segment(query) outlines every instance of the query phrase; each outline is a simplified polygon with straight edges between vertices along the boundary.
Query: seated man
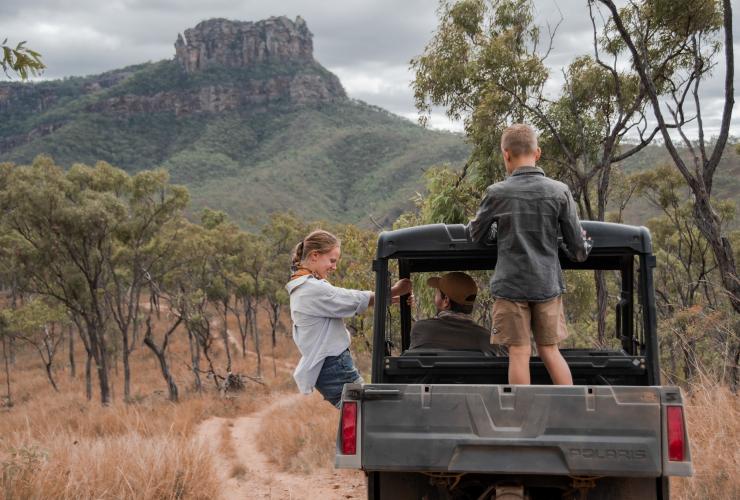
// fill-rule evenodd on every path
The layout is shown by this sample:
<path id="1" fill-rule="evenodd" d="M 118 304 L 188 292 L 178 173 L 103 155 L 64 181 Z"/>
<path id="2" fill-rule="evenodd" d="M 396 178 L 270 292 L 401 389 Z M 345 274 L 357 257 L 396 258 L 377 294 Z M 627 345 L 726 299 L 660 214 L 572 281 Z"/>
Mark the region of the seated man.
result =
<path id="1" fill-rule="evenodd" d="M 471 316 L 478 291 L 475 281 L 467 274 L 460 272 L 451 272 L 439 277 L 428 278 L 427 284 L 431 287 L 436 289 L 434 301 L 438 314 L 433 318 L 416 321 L 410 331 L 410 349 L 428 349 L 471 350 L 494 353 L 498 350 L 490 344 L 490 331 L 474 322 Z"/>

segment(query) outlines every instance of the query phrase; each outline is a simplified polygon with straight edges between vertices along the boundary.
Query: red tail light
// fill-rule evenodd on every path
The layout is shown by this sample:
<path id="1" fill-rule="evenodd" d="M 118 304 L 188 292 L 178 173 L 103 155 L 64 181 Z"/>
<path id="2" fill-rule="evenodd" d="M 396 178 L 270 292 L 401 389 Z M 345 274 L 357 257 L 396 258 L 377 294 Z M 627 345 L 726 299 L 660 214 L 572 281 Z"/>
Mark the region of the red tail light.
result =
<path id="1" fill-rule="evenodd" d="M 342 453 L 345 455 L 352 455 L 356 454 L 357 424 L 357 402 L 344 402 L 342 406 L 341 426 L 342 432 Z"/>
<path id="2" fill-rule="evenodd" d="M 684 429 L 683 408 L 679 406 L 667 406 L 667 428 L 668 452 L 670 461 L 684 461 L 684 451 L 685 447 L 684 438 Z"/>

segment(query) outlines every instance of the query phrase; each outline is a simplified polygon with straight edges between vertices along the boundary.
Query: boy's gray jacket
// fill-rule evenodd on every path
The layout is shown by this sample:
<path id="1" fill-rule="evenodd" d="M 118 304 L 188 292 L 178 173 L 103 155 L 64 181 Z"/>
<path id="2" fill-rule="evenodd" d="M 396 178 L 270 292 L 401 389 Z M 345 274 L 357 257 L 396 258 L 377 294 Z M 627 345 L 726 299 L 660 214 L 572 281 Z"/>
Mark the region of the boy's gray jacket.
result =
<path id="1" fill-rule="evenodd" d="M 573 197 L 564 183 L 546 177 L 543 170 L 537 167 L 520 167 L 504 181 L 496 183 L 488 187 L 475 218 L 469 225 L 471 236 L 476 242 L 493 240 L 497 243 L 498 259 L 491 285 L 491 292 L 494 297 L 517 301 L 545 301 L 562 294 L 565 290 L 558 254 L 558 233 L 562 234 L 564 251 L 572 260 L 580 262 L 587 258 L 591 245 L 583 236 Z"/>

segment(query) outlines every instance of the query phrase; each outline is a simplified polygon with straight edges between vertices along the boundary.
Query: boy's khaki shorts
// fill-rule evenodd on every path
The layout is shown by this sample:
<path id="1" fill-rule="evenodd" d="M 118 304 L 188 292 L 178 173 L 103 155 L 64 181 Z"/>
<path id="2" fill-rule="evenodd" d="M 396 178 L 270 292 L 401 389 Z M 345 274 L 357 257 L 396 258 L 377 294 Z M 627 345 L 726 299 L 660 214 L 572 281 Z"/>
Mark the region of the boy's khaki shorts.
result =
<path id="1" fill-rule="evenodd" d="M 493 307 L 493 330 L 491 338 L 491 344 L 515 345 L 530 345 L 530 333 L 534 336 L 537 345 L 550 345 L 557 344 L 569 336 L 565 320 L 562 296 L 544 302 L 517 302 L 499 298 L 495 300 Z"/>

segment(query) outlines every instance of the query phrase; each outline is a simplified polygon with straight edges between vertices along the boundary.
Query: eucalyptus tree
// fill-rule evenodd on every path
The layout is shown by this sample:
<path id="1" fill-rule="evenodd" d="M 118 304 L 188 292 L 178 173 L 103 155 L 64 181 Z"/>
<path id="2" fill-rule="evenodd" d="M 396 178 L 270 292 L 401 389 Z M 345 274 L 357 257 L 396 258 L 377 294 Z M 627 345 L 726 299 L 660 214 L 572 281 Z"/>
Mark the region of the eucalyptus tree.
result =
<path id="1" fill-rule="evenodd" d="M 288 304 L 289 300 L 285 286 L 290 276 L 290 270 L 292 262 L 292 252 L 295 245 L 308 233 L 304 223 L 291 213 L 274 213 L 261 229 L 261 233 L 271 253 L 271 258 L 266 262 L 265 280 L 264 287 L 266 303 L 265 307 L 268 313 L 268 317 L 271 327 L 272 347 L 274 348 L 277 340 L 276 335 L 283 306 Z"/>
<path id="2" fill-rule="evenodd" d="M 64 328 L 69 320 L 66 311 L 58 304 L 49 304 L 39 298 L 35 298 L 14 309 L 6 309 L 2 312 L 5 328 L 13 333 L 15 337 L 33 347 L 38 354 L 43 364 L 47 378 L 53 389 L 58 392 L 58 387 L 53 374 L 54 359 L 60 345 L 64 338 Z"/>
<path id="3" fill-rule="evenodd" d="M 201 218 L 202 225 L 207 231 L 208 244 L 213 257 L 210 262 L 212 279 L 206 290 L 208 300 L 222 313 L 220 333 L 227 359 L 226 373 L 232 373 L 231 341 L 228 328 L 228 314 L 231 309 L 230 304 L 235 291 L 237 270 L 235 269 L 236 263 L 236 254 L 240 248 L 241 232 L 237 226 L 229 220 L 225 213 L 205 208 Z"/>
<path id="4" fill-rule="evenodd" d="M 267 294 L 268 271 L 271 263 L 275 256 L 266 239 L 261 234 L 242 233 L 240 240 L 239 252 L 236 256 L 236 264 L 248 278 L 247 285 L 240 290 L 246 292 L 242 298 L 250 325 L 250 329 L 254 337 L 255 352 L 257 356 L 257 376 L 262 377 L 262 358 L 260 332 L 258 326 L 258 312 L 260 301 L 264 300 Z"/>
<path id="5" fill-rule="evenodd" d="M 0 339 L 2 339 L 2 344 L 4 368 L 6 383 L 6 394 L 4 397 L 3 406 L 12 407 L 13 403 L 11 388 L 11 383 L 10 362 L 8 348 L 9 340 L 12 336 L 12 333 L 8 327 L 6 320 L 3 315 L 0 315 Z"/>
<path id="6" fill-rule="evenodd" d="M 169 258 L 178 235 L 177 231 L 164 231 L 166 226 L 176 224 L 182 216 L 189 199 L 186 188 L 169 184 L 169 176 L 164 170 L 152 171 L 143 171 L 130 178 L 122 179 L 126 189 L 122 193 L 127 209 L 126 217 L 120 221 L 115 237 L 114 251 L 106 262 L 111 278 L 110 284 L 106 290 L 105 298 L 115 324 L 121 336 L 124 373 L 124 400 L 129 401 L 131 374 L 129 356 L 138 344 L 142 319 L 141 300 L 143 291 L 171 267 L 180 265 Z"/>
<path id="7" fill-rule="evenodd" d="M 127 174 L 103 162 L 97 163 L 95 167 L 76 164 L 66 173 L 48 157 L 40 156 L 29 166 L 11 166 L 0 171 L 0 205 L 4 225 L 17 236 L 18 245 L 14 249 L 19 258 L 19 267 L 26 278 L 29 291 L 54 299 L 64 306 L 77 325 L 89 356 L 86 377 L 89 399 L 91 395 L 90 361 L 94 359 L 97 369 L 101 402 L 107 405 L 111 399 L 108 366 L 108 355 L 110 314 L 103 298 L 111 282 L 111 272 L 106 263 L 114 251 L 114 237 L 127 213 L 125 202 L 121 198 L 121 183 Z"/>
<path id="8" fill-rule="evenodd" d="M 710 244 L 720 270 L 722 282 L 735 312 L 740 312 L 740 281 L 731 239 L 723 229 L 721 217 L 711 198 L 715 172 L 728 141 L 734 103 L 734 59 L 732 5 L 731 0 L 658 0 L 631 2 L 620 9 L 610 0 L 598 0 L 599 4 L 604 5 L 610 16 L 610 28 L 618 47 L 629 54 L 633 66 L 647 95 L 662 138 L 674 164 L 688 185 L 693 196 L 693 217 L 698 228 Z M 717 67 L 719 56 L 724 64 L 723 105 L 717 137 L 711 140 L 706 137 L 706 109 L 702 105 L 702 90 L 707 84 L 707 79 Z M 696 129 L 696 139 L 690 138 L 687 124 Z M 689 153 L 684 156 L 679 150 L 680 145 Z M 667 75 L 663 68 L 674 68 Z M 675 126 L 676 134 L 670 133 Z"/>
<path id="9" fill-rule="evenodd" d="M 212 242 L 208 230 L 201 225 L 184 222 L 178 230 L 177 244 L 172 248 L 169 258 L 178 264 L 162 276 L 154 291 L 165 303 L 175 322 L 179 321 L 184 325 L 188 335 L 191 358 L 190 368 L 193 374 L 196 391 L 202 390 L 201 373 L 206 373 L 213 381 L 217 389 L 221 390 L 221 381 L 226 378 L 217 368 L 214 357 L 212 328 L 213 322 L 212 305 L 209 300 L 209 291 L 213 286 L 213 260 L 219 257 L 213 253 Z M 201 356 L 205 357 L 207 365 L 204 371 L 201 367 Z"/>
<path id="10" fill-rule="evenodd" d="M 736 360 L 740 355 L 740 341 L 732 330 L 733 313 L 718 296 L 721 282 L 718 278 L 719 268 L 709 243 L 695 223 L 693 215 L 693 202 L 687 196 L 688 187 L 680 174 L 672 165 L 663 165 L 635 175 L 633 179 L 640 195 L 660 211 L 660 215 L 649 220 L 647 224 L 652 233 L 658 260 L 655 276 L 655 290 L 662 327 L 671 331 L 672 335 L 662 337 L 672 376 L 678 372 L 678 367 L 682 364 L 684 380 L 690 380 L 699 365 L 705 368 L 719 365 L 720 379 L 729 380 L 732 386 L 737 386 L 739 373 Z M 730 200 L 712 200 L 724 230 L 735 243 L 740 242 L 740 231 L 731 229 L 735 214 L 735 203 Z M 679 362 L 680 354 L 684 358 Z"/>
<path id="11" fill-rule="evenodd" d="M 5 290 L 9 292 L 9 301 L 5 304 L 12 309 L 15 309 L 24 302 L 24 292 L 27 288 L 26 284 L 26 280 L 19 262 L 19 257 L 15 251 L 19 243 L 19 236 L 2 223 L 2 218 L 0 218 L 0 285 Z M 16 342 L 16 336 L 9 334 L 3 337 L 4 347 L 4 351 L 10 364 L 15 364 Z M 7 168 L 12 168 L 10 164 L 5 164 L 4 166 L 0 166 L 0 170 Z"/>

